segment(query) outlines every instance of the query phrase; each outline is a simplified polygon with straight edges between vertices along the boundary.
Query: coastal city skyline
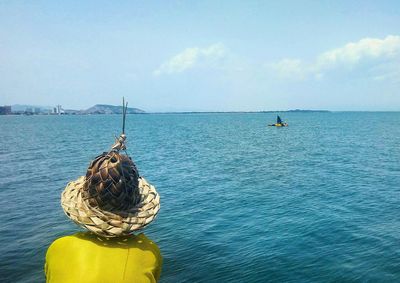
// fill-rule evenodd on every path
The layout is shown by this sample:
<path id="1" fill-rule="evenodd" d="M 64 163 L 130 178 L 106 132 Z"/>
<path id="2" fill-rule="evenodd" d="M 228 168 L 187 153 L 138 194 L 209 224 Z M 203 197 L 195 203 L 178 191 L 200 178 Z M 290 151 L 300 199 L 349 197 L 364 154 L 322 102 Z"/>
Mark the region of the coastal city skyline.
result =
<path id="1" fill-rule="evenodd" d="M 91 1 L 79 4 L 23 1 L 2 3 L 0 11 L 0 105 L 26 104 L 33 105 L 62 105 L 67 109 L 85 109 L 97 104 L 119 105 L 122 95 L 135 107 L 151 112 L 186 111 L 249 111 L 303 109 L 325 109 L 335 111 L 400 111 L 400 97 L 397 92 L 400 85 L 400 4 L 396 1 L 364 1 L 360 3 L 338 2 L 284 1 L 275 4 L 259 1 L 246 2 L 208 1 L 189 3 L 178 1 L 145 3 L 135 2 L 113 3 Z"/>

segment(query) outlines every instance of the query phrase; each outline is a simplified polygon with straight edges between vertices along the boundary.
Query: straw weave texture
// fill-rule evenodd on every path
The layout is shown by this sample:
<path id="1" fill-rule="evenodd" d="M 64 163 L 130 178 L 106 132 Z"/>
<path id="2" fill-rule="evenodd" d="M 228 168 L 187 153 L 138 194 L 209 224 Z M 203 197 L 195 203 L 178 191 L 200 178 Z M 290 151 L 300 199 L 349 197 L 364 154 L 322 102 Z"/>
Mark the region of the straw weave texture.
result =
<path id="1" fill-rule="evenodd" d="M 109 211 L 103 210 L 96 206 L 91 206 L 88 199 L 83 196 L 83 188 L 87 179 L 83 176 L 74 181 L 70 182 L 62 193 L 61 198 L 61 204 L 67 216 L 76 223 L 101 236 L 108 237 L 114 237 L 132 234 L 135 231 L 143 228 L 155 218 L 160 208 L 160 198 L 154 187 L 147 182 L 143 177 L 140 177 L 138 187 L 140 199 L 137 203 L 127 210 L 121 211 Z"/>
<path id="2" fill-rule="evenodd" d="M 97 156 L 89 165 L 86 175 L 86 181 L 83 187 L 83 197 L 89 200 L 90 206 L 95 207 L 112 212 L 115 211 L 125 211 L 136 205 L 140 200 L 140 196 L 138 188 L 139 179 L 139 173 L 136 166 L 129 156 L 121 154 L 119 152 L 111 151 Z"/>

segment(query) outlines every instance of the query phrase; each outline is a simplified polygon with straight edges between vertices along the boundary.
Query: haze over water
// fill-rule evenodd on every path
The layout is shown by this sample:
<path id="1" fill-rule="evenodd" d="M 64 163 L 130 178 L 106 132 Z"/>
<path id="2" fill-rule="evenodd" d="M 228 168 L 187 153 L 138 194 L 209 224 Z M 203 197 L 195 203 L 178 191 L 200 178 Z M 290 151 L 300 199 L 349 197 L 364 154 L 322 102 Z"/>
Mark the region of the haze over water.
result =
<path id="1" fill-rule="evenodd" d="M 175 114 L 127 115 L 128 153 L 133 157 L 142 175 L 156 186 L 161 196 L 161 210 L 157 219 L 143 232 L 160 247 L 164 260 L 161 282 L 394 282 L 400 280 L 400 148 L 400 113 L 340 112 L 334 113 L 285 113 L 281 117 L 289 123 L 289 128 L 266 127 L 277 118 L 271 113 L 227 114 Z M 2 282 L 44 282 L 43 266 L 46 249 L 55 238 L 74 233 L 80 229 L 65 216 L 60 205 L 60 194 L 68 182 L 84 175 L 90 160 L 110 147 L 121 128 L 121 117 L 117 115 L 94 116 L 0 116 L 0 215 L 0 277 Z"/>

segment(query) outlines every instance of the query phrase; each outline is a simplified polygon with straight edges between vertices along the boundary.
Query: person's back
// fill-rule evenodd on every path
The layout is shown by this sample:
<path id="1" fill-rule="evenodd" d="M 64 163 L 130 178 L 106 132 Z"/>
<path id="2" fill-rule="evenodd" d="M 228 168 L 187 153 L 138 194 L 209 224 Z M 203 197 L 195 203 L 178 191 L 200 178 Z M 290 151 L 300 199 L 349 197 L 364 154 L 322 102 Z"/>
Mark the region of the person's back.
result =
<path id="1" fill-rule="evenodd" d="M 77 224 L 92 232 L 80 233 L 58 239 L 51 244 L 46 255 L 45 273 L 47 283 L 96 283 L 157 282 L 161 274 L 162 259 L 158 246 L 142 234 L 134 235 L 154 220 L 160 210 L 160 197 L 154 186 L 149 183 L 141 176 L 132 158 L 127 155 L 126 149 L 125 121 L 127 106 L 123 100 L 123 122 L 122 133 L 110 150 L 102 153 L 90 162 L 86 174 L 73 181 L 69 182 L 61 194 L 61 205 L 67 217 Z"/>
<path id="2" fill-rule="evenodd" d="M 157 282 L 161 273 L 162 259 L 158 246 L 143 234 L 130 236 L 119 238 L 101 238 L 89 232 L 86 232 L 60 238 L 54 241 L 49 248 L 46 255 L 46 262 L 45 266 L 46 282 L 51 283 L 77 282 L 94 283 L 108 282 L 112 283 L 133 282 Z"/>

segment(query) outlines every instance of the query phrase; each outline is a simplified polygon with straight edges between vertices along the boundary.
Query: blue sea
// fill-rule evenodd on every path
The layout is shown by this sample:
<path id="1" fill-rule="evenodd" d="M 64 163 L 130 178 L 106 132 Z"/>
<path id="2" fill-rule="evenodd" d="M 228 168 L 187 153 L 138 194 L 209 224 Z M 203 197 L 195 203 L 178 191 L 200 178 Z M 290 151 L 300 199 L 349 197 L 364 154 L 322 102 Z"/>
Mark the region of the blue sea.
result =
<path id="1" fill-rule="evenodd" d="M 141 174 L 156 187 L 161 197 L 161 209 L 157 219 L 142 232 L 160 247 L 164 260 L 161 282 L 400 282 L 400 112 L 334 112 L 330 113 L 281 113 L 282 118 L 290 124 L 287 128 L 266 127 L 277 119 L 274 113 L 196 114 L 155 114 L 127 116 L 128 153 L 133 157 Z M 0 282 L 41 282 L 45 281 L 43 269 L 46 250 L 54 239 L 74 233 L 81 229 L 65 216 L 60 205 L 60 194 L 68 182 L 84 175 L 91 159 L 109 148 L 121 130 L 121 117 L 117 115 L 94 115 L 90 116 L 0 116 Z"/>

